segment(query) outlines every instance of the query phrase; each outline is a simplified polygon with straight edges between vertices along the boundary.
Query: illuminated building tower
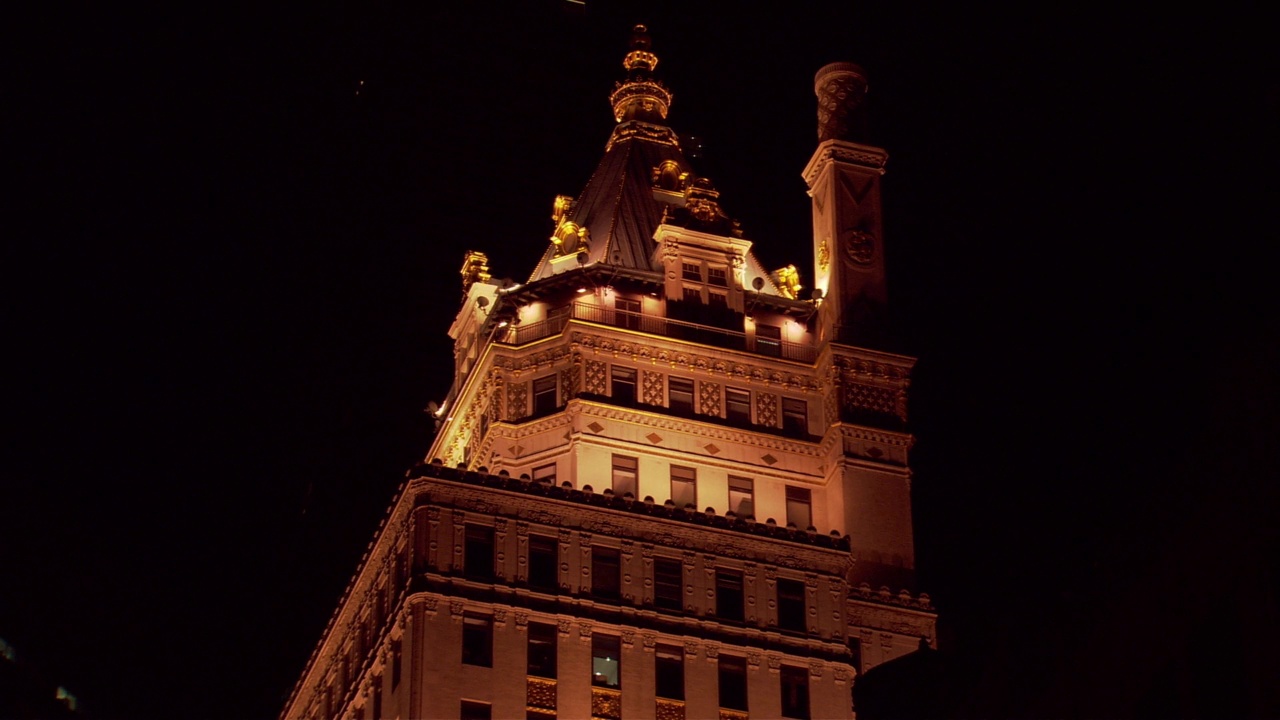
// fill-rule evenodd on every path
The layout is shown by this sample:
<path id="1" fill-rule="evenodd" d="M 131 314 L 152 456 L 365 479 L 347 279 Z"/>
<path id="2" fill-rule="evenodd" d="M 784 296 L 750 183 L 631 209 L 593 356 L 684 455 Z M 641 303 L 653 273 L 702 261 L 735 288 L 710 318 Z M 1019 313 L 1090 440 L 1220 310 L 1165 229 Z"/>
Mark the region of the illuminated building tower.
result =
<path id="1" fill-rule="evenodd" d="M 852 718 L 851 689 L 858 673 L 933 640 L 936 617 L 926 596 L 908 592 L 913 558 L 905 400 L 913 359 L 874 348 L 883 333 L 885 294 L 879 192 L 886 153 L 853 141 L 865 80 L 856 65 L 829 65 L 817 74 L 821 142 L 804 173 L 812 192 L 816 290 L 803 290 L 795 266 L 769 272 L 757 260 L 708 179 L 695 175 L 666 119 L 673 96 L 652 74 L 658 63 L 643 27 L 636 27 L 624 77 L 609 97 L 617 124 L 595 172 L 579 195 L 555 197 L 548 247 L 525 284 L 494 281 L 480 251 L 463 258 L 463 304 L 450 330 L 456 357 L 454 384 L 439 412 L 440 428 L 425 462 L 411 471 L 284 711 L 284 717 Z"/>

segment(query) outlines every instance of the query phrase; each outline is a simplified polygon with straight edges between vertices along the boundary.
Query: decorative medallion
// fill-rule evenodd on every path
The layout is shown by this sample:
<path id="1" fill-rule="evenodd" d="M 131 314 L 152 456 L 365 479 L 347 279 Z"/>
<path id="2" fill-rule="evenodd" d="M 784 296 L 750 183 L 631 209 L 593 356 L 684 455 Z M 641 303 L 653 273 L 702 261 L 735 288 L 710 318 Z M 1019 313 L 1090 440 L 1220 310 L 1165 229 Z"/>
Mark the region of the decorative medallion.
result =
<path id="1" fill-rule="evenodd" d="M 845 250 L 849 260 L 858 265 L 870 265 L 875 257 L 875 237 L 868 232 L 854 230 L 847 233 L 844 244 Z"/>

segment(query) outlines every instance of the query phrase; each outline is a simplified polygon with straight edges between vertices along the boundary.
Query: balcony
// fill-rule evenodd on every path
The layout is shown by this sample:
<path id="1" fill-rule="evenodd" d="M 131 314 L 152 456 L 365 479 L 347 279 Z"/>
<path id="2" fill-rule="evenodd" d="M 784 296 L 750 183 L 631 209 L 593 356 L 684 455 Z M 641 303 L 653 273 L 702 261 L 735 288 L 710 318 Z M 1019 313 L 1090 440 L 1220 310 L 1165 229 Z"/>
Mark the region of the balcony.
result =
<path id="1" fill-rule="evenodd" d="M 551 310 L 546 319 L 538 322 L 509 327 L 494 337 L 496 341 L 508 345 L 519 346 L 561 333 L 570 319 L 695 342 L 731 350 L 742 351 L 804 363 L 813 363 L 816 357 L 816 349 L 810 344 L 789 342 L 771 338 L 752 338 L 743 332 L 676 319 L 602 307 L 591 304 L 574 302 Z"/>

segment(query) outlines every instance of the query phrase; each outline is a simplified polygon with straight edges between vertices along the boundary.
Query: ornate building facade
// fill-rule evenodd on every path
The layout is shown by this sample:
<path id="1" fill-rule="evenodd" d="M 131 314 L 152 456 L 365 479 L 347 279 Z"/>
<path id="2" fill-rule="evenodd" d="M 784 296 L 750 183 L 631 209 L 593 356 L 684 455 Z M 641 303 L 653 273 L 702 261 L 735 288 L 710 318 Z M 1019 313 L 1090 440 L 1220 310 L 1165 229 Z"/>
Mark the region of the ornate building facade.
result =
<path id="1" fill-rule="evenodd" d="M 813 200 L 813 289 L 803 289 L 795 266 L 770 271 L 761 266 L 709 180 L 696 175 L 666 119 L 673 95 L 653 74 L 658 61 L 641 26 L 624 61 L 626 76 L 608 97 L 617 123 L 595 172 L 579 195 L 555 197 L 551 242 L 525 284 L 494 281 L 481 252 L 467 253 L 462 270 L 464 301 L 450 332 L 455 343 L 455 376 L 429 456 L 412 469 L 282 713 L 284 718 L 854 718 L 850 689 L 860 673 L 934 639 L 936 616 L 925 594 L 914 594 L 907 393 L 914 359 L 882 350 L 887 302 L 879 195 L 887 154 L 857 140 L 866 77 L 854 64 L 829 64 L 816 75 L 820 141 L 804 173 Z"/>

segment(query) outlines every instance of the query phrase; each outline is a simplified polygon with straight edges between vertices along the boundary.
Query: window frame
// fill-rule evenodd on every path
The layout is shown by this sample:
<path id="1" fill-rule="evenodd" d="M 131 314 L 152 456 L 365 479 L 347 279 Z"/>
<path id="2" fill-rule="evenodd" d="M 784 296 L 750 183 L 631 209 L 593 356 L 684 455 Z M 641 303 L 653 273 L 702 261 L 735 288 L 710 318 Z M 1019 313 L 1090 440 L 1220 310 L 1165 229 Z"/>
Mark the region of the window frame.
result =
<path id="1" fill-rule="evenodd" d="M 783 664 L 780 669 L 781 717 L 798 720 L 809 720 L 811 716 L 811 709 L 809 681 L 809 670 L 805 667 Z"/>
<path id="2" fill-rule="evenodd" d="M 638 457 L 614 454 L 611 457 L 611 486 L 615 496 L 622 497 L 629 491 L 634 498 L 639 496 L 638 473 Z M 620 488 L 620 477 L 622 486 Z"/>
<path id="3" fill-rule="evenodd" d="M 751 403 L 751 391 L 739 388 L 725 387 L 725 417 L 729 422 L 744 424 L 751 424 L 752 420 Z M 745 407 L 745 413 L 735 408 Z"/>
<path id="4" fill-rule="evenodd" d="M 601 687 L 620 691 L 622 687 L 621 650 L 620 636 L 603 633 L 593 633 L 591 637 L 592 660 L 591 667 L 591 683 L 593 687 Z M 600 660 L 614 663 L 614 669 L 617 679 L 615 683 L 611 684 L 607 681 L 598 683 L 598 678 L 608 678 L 605 674 L 597 672 Z M 607 653 L 613 653 L 612 657 Z"/>
<path id="5" fill-rule="evenodd" d="M 668 375 L 667 381 L 668 405 L 669 410 L 690 414 L 694 412 L 696 392 L 696 385 L 694 379 Z M 687 405 L 684 399 L 685 391 L 684 383 L 687 383 Z M 678 404 L 675 398 L 678 391 L 682 397 Z M 680 384 L 679 389 L 675 388 L 675 384 Z"/>
<path id="6" fill-rule="evenodd" d="M 780 629 L 798 632 L 807 632 L 807 614 L 806 587 L 803 581 L 787 578 L 778 578 L 776 587 L 778 620 L 778 625 Z"/>
<path id="7" fill-rule="evenodd" d="M 621 596 L 621 579 L 622 575 L 620 550 L 609 546 L 593 545 L 591 549 L 591 594 L 596 597 L 612 600 L 618 600 Z"/>
<path id="8" fill-rule="evenodd" d="M 729 475 L 728 480 L 728 490 L 729 508 L 738 518 L 754 517 L 754 480 L 750 477 Z M 747 512 L 740 511 L 745 501 Z M 739 502 L 735 505 L 734 500 L 736 495 L 740 497 Z M 740 500 L 742 495 L 746 497 L 746 501 Z"/>
<path id="9" fill-rule="evenodd" d="M 532 392 L 533 414 L 537 415 L 554 411 L 558 406 L 557 397 L 558 385 L 556 373 L 533 379 L 532 384 Z"/>
<path id="10" fill-rule="evenodd" d="M 720 653 L 717 659 L 718 701 L 720 708 L 748 712 L 748 692 L 746 670 L 746 658 L 724 653 Z"/>
<path id="11" fill-rule="evenodd" d="M 559 543 L 556 538 L 538 534 L 530 534 L 529 538 L 526 581 L 530 588 L 550 592 L 555 592 L 559 590 Z M 542 582 L 543 569 L 550 571 L 546 583 Z M 549 554 L 543 552 L 548 546 L 550 550 Z"/>
<path id="12" fill-rule="evenodd" d="M 558 629 L 556 624 L 530 621 L 527 630 L 527 645 L 526 672 L 527 676 L 551 679 L 558 679 Z M 535 650 L 535 648 L 544 648 L 545 652 Z"/>
<path id="13" fill-rule="evenodd" d="M 805 435 L 809 435 L 808 420 L 808 402 L 800 398 L 792 398 L 783 396 L 781 404 L 782 419 L 784 431 Z"/>
<path id="14" fill-rule="evenodd" d="M 493 668 L 493 616 L 472 612 L 464 612 L 463 621 L 462 664 L 482 667 Z"/>
<path id="15" fill-rule="evenodd" d="M 716 615 L 717 619 L 738 622 L 745 622 L 745 593 L 743 573 L 739 570 L 724 568 L 715 568 L 715 593 Z"/>
<path id="16" fill-rule="evenodd" d="M 670 465 L 670 497 L 677 508 L 683 508 L 691 506 L 695 509 L 697 508 L 697 473 L 696 468 L 676 465 Z M 692 497 L 683 503 L 678 498 L 685 497 L 686 491 Z M 687 472 L 687 477 L 682 476 Z"/>
<path id="17" fill-rule="evenodd" d="M 491 581 L 495 578 L 496 563 L 495 558 L 496 552 L 494 530 L 492 526 L 470 523 L 464 524 L 463 576 L 470 580 Z"/>
<path id="18" fill-rule="evenodd" d="M 673 558 L 656 557 L 654 564 L 654 590 L 653 603 L 655 607 L 672 610 L 680 611 L 684 609 L 684 566 L 681 560 Z M 674 590 L 672 592 L 659 592 L 662 588 Z M 674 573 L 667 572 L 674 567 Z"/>
<path id="19" fill-rule="evenodd" d="M 610 397 L 616 402 L 623 402 L 629 404 L 634 404 L 637 398 L 638 382 L 638 372 L 636 368 L 628 366 L 610 364 Z"/>
<path id="20" fill-rule="evenodd" d="M 671 700 L 685 701 L 685 655 L 683 646 L 658 643 L 654 648 L 655 674 L 655 697 Z"/>
<path id="21" fill-rule="evenodd" d="M 797 529 L 804 530 L 813 525 L 812 500 L 812 489 L 788 485 L 785 490 L 786 521 L 788 525 L 795 524 Z M 802 525 L 796 513 L 800 512 L 802 506 L 808 520 Z"/>

